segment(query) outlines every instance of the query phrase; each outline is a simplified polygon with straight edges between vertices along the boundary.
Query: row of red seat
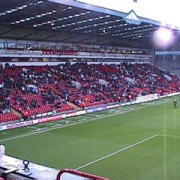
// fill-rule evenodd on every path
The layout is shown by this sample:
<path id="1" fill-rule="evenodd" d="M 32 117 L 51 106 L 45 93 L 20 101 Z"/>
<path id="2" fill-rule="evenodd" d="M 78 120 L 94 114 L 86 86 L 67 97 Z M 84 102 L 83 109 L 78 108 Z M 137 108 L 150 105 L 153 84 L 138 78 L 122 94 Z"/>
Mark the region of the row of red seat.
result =
<path id="1" fill-rule="evenodd" d="M 0 114 L 0 123 L 6 123 L 7 122 L 19 120 L 19 116 L 18 116 L 15 114 L 11 112 L 10 113 L 6 113 Z"/>
<path id="2" fill-rule="evenodd" d="M 51 111 L 56 110 L 59 112 L 73 110 L 75 106 L 68 105 L 66 101 L 67 101 L 80 107 L 88 107 L 105 104 L 106 103 L 130 101 L 135 99 L 137 96 L 152 93 L 165 93 L 176 92 L 180 90 L 179 78 L 176 76 L 157 68 L 150 64 L 132 64 L 124 63 L 117 65 L 113 65 L 93 64 L 89 65 L 85 63 L 78 63 L 74 64 L 66 64 L 59 66 L 40 66 L 42 67 L 35 66 L 27 67 L 21 66 L 8 69 L 4 69 L 4 73 L 14 82 L 18 79 L 24 84 L 29 85 L 34 85 L 39 89 L 44 91 L 37 94 L 35 94 L 28 92 L 25 93 L 22 89 L 15 86 L 15 83 L 9 87 L 13 87 L 8 96 L 10 100 L 10 106 L 22 114 L 29 110 L 29 115 L 34 115 Z M 47 96 L 55 95 L 57 100 L 53 104 L 46 102 L 44 95 Z M 17 95 L 21 98 L 26 100 L 27 104 L 23 105 L 16 99 Z M 37 101 L 39 107 L 32 107 L 30 106 L 33 99 Z M 105 84 L 100 84 L 99 80 L 104 80 Z M 77 83 L 81 87 L 76 87 L 75 83 Z M 25 68 L 27 72 L 23 73 Z M 56 107 L 57 104 L 61 105 Z"/>

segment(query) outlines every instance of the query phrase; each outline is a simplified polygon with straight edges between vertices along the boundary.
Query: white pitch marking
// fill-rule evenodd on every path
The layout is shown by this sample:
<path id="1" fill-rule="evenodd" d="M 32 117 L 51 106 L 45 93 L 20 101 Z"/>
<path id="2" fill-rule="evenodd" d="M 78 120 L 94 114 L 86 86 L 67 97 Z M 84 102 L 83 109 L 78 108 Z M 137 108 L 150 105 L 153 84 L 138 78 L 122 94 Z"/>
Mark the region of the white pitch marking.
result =
<path id="1" fill-rule="evenodd" d="M 57 127 L 51 128 L 49 129 L 36 132 L 29 133 L 24 135 L 14 136 L 16 137 L 9 138 L 2 140 L 0 140 L 0 143 L 3 142 L 12 140 L 21 138 L 29 136 L 40 133 L 47 132 L 49 131 L 58 129 L 70 126 L 79 124 L 92 121 L 104 118 L 105 117 L 109 117 L 116 116 L 116 115 L 125 113 L 133 111 L 142 109 L 147 108 L 147 106 L 143 106 L 144 107 L 138 107 L 133 109 L 133 108 L 130 110 L 128 110 L 117 112 L 116 113 L 103 116 L 96 118 L 90 119 L 86 121 L 82 121 L 76 122 L 70 124 Z M 160 101 L 160 103 L 154 104 L 154 106 L 165 103 L 167 102 L 161 101 L 163 102 Z M 147 105 L 149 103 L 145 104 Z M 89 115 L 91 115 L 90 113 Z"/>
<path id="2" fill-rule="evenodd" d="M 163 134 L 159 134 L 159 136 L 164 136 L 174 138 L 180 138 L 180 136 L 175 135 Z"/>
<path id="3" fill-rule="evenodd" d="M 0 143 L 3 142 L 4 142 L 12 140 L 26 137 L 40 133 L 42 133 L 58 129 L 67 127 L 80 124 L 88 122 L 93 121 L 107 117 L 111 117 L 114 116 L 128 112 L 130 112 L 130 109 L 129 111 L 127 111 L 116 113 L 103 116 L 97 118 L 89 119 L 85 120 L 87 121 L 83 121 L 73 122 L 73 123 L 60 126 L 51 128 L 45 130 L 34 132 L 29 133 L 27 134 L 16 136 L 9 138 L 1 140 L 0 139 Z M 139 108 L 136 108 L 131 110 L 132 111 L 133 111 L 137 110 L 142 109 L 147 107 L 143 107 Z"/>
<path id="4" fill-rule="evenodd" d="M 145 142 L 154 138 L 158 136 L 158 134 L 151 136 L 147 138 L 133 144 L 124 148 L 112 153 L 100 158 L 93 161 L 77 168 L 75 169 L 78 170 L 93 164 L 108 158 L 119 153 L 129 149 Z"/>

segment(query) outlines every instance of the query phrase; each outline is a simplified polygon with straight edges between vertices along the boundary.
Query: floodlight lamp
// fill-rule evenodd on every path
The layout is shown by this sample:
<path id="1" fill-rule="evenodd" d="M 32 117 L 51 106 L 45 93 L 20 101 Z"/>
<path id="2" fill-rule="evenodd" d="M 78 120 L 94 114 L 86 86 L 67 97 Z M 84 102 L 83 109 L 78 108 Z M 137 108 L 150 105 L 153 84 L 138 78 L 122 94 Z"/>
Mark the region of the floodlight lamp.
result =
<path id="1" fill-rule="evenodd" d="M 154 32 L 152 37 L 152 41 L 155 47 L 156 48 L 164 50 L 171 46 L 174 43 L 175 37 L 171 29 L 166 28 L 162 27 L 159 28 Z"/>

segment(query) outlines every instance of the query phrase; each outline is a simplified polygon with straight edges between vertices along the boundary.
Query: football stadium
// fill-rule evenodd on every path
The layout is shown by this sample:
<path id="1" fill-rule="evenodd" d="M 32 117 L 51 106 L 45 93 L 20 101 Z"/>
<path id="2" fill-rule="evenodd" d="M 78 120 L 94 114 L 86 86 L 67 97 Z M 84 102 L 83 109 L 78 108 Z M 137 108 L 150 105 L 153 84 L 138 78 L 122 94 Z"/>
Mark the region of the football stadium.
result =
<path id="1" fill-rule="evenodd" d="M 178 15 L 177 9 L 178 5 L 171 1 L 172 9 L 165 2 L 165 6 L 172 10 L 160 11 L 160 4 L 155 4 L 154 0 L 144 3 L 140 0 L 126 0 L 112 1 L 109 5 L 106 1 L 76 0 L 15 0 L 11 1 L 2 1 L 0 8 L 0 180 L 134 180 L 180 180 L 180 165 L 179 161 L 180 143 L 180 49 L 180 27 L 176 19 Z M 149 8 L 152 15 L 159 14 L 157 19 L 153 16 L 148 16 Z"/>

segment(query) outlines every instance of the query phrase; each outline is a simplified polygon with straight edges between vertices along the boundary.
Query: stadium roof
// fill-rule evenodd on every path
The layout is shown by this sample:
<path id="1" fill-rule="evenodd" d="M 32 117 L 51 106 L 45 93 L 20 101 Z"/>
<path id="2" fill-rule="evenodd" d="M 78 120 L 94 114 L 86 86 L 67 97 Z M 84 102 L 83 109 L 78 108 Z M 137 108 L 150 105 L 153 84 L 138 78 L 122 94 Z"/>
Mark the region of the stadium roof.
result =
<path id="1" fill-rule="evenodd" d="M 0 39 L 13 39 L 18 40 L 56 42 L 78 44 L 88 44 L 106 46 L 135 47 L 133 48 L 152 48 L 152 44 L 151 41 L 153 32 L 161 26 L 160 22 L 154 21 L 136 16 L 136 14 L 133 10 L 130 14 L 124 13 L 86 4 L 71 0 L 29 0 L 25 1 L 19 0 L 15 0 L 11 1 L 1 0 L 0 13 Z M 179 37 L 179 31 L 174 28 L 173 32 L 176 36 L 177 40 Z M 135 20 L 131 20 L 132 17 Z"/>

